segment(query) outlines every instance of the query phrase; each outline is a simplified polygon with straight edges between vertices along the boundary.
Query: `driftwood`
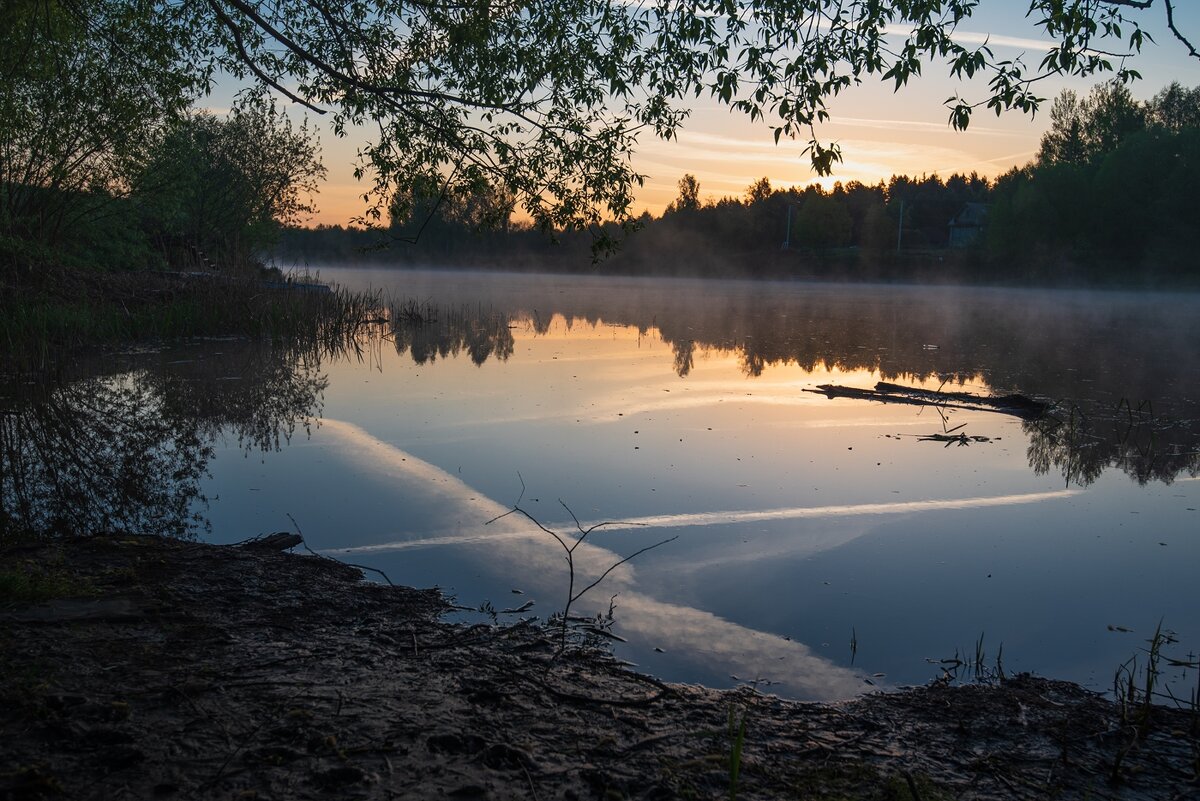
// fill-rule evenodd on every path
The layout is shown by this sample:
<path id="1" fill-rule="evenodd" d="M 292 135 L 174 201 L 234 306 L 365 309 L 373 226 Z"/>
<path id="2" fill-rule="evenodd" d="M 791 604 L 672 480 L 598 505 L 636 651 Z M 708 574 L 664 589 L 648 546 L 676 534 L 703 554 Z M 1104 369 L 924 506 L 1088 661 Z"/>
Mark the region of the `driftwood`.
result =
<path id="1" fill-rule="evenodd" d="M 1027 420 L 1038 419 L 1046 413 L 1049 405 L 1020 394 L 1010 394 L 999 396 L 989 396 L 963 392 L 946 392 L 910 387 L 879 381 L 873 390 L 827 384 L 803 391 L 826 395 L 830 398 L 841 397 L 889 403 L 994 412 L 1011 415 Z"/>
<path id="2" fill-rule="evenodd" d="M 276 532 L 269 534 L 263 535 L 238 543 L 240 547 L 253 550 L 268 551 L 285 551 L 303 543 L 303 539 L 300 535 L 289 532 Z"/>

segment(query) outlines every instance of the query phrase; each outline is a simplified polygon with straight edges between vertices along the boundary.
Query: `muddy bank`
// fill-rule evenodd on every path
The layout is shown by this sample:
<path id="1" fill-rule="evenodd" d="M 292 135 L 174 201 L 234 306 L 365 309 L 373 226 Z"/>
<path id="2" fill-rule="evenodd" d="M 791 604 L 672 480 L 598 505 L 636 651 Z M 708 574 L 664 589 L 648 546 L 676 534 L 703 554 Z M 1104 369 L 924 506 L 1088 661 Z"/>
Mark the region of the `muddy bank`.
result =
<path id="1" fill-rule="evenodd" d="M 99 538 L 73 543 L 0 551 L 0 575 L 8 576 L 0 620 L 0 799 L 330 799 L 453 798 L 466 799 L 729 798 L 739 721 L 746 720 L 736 788 L 737 798 L 974 799 L 1047 798 L 1200 799 L 1196 778 L 1200 745 L 1195 715 L 1157 707 L 1147 725 L 1122 717 L 1114 705 L 1072 684 L 1022 677 L 996 687 L 935 685 L 838 704 L 795 703 L 751 692 L 668 685 L 628 671 L 600 650 L 555 655 L 555 640 L 533 622 L 507 627 L 449 625 L 438 620 L 448 603 L 435 591 L 394 588 L 363 581 L 355 569 L 313 556 L 159 540 Z"/>

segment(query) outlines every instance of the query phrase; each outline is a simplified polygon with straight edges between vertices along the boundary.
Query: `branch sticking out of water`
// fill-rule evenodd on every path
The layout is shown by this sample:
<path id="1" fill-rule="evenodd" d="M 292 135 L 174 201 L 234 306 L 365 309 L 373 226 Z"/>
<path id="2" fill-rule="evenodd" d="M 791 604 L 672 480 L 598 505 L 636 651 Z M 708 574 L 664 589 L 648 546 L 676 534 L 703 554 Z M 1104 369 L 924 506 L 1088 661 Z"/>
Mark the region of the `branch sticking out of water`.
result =
<path id="1" fill-rule="evenodd" d="M 602 572 L 599 577 L 580 590 L 575 591 L 576 575 L 574 558 L 576 550 L 592 532 L 607 526 L 618 525 L 645 525 L 620 521 L 606 521 L 584 528 L 575 514 L 566 503 L 559 499 L 560 504 L 572 518 L 579 535 L 568 544 L 571 537 L 551 530 L 520 506 L 527 488 L 522 476 L 518 473 L 521 484 L 521 493 L 510 510 L 487 521 L 488 525 L 514 514 L 522 516 L 532 523 L 541 531 L 551 536 L 562 548 L 567 559 L 569 583 L 566 601 L 560 615 L 560 635 L 559 654 L 565 649 L 572 605 L 600 583 L 617 568 L 640 555 L 677 539 L 677 535 L 645 547 L 615 562 Z"/>

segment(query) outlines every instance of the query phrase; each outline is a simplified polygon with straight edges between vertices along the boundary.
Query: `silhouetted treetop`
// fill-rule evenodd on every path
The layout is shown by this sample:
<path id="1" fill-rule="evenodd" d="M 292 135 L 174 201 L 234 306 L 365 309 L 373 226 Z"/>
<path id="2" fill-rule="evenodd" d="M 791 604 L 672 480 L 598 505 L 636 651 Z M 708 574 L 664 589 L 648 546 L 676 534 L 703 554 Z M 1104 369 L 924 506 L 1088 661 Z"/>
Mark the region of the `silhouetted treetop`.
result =
<path id="1" fill-rule="evenodd" d="M 900 88 L 935 63 L 957 78 L 987 77 L 980 97 L 956 95 L 947 102 L 950 125 L 965 129 L 975 110 L 1033 112 L 1041 105 L 1036 82 L 1049 75 L 1137 77 L 1126 58 L 1143 49 L 1145 20 L 1162 17 L 1190 55 L 1200 57 L 1175 22 L 1173 0 L 1030 0 L 1027 18 L 1053 41 L 1038 64 L 998 56 L 988 45 L 967 46 L 955 34 L 983 5 L 977 0 L 666 0 L 635 4 L 596 0 L 516 0 L 496 3 L 299 0 L 174 0 L 150 5 L 140 0 L 18 0 L 5 4 L 0 70 L 9 86 L 53 74 L 37 67 L 48 52 L 73 52 L 96 62 L 116 92 L 90 92 L 88 102 L 104 113 L 109 98 L 129 109 L 128 96 L 142 93 L 168 104 L 211 88 L 219 74 L 262 87 L 328 118 L 337 135 L 362 125 L 374 133 L 357 158 L 357 174 L 368 180 L 366 220 L 382 220 L 397 193 L 417 180 L 457 187 L 495 186 L 540 226 L 557 229 L 627 221 L 641 179 L 630 159 L 643 136 L 674 137 L 684 123 L 689 102 L 705 94 L 771 129 L 776 139 L 800 138 L 815 170 L 827 175 L 842 156 L 836 144 L 822 143 L 817 126 L 830 117 L 827 99 L 869 80 Z M 0 112 L 0 130 L 16 119 L 8 106 Z"/>

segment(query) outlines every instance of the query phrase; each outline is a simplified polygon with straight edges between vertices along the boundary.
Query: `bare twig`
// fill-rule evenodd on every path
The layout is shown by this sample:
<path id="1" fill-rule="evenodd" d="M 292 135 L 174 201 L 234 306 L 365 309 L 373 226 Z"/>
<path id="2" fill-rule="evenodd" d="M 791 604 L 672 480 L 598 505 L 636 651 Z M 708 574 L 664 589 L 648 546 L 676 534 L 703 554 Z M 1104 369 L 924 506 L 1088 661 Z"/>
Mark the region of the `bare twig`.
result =
<path id="1" fill-rule="evenodd" d="M 378 574 L 392 587 L 396 586 L 384 572 L 380 569 L 355 563 L 343 562 L 313 551 L 307 543 L 297 522 L 291 514 L 287 513 L 286 515 L 292 523 L 301 539 L 301 545 L 312 555 L 318 558 L 331 561 L 361 570 L 373 572 Z"/>
<path id="2" fill-rule="evenodd" d="M 565 502 L 559 499 L 560 505 L 567 511 L 580 534 L 569 545 L 566 537 L 550 529 L 519 505 L 526 491 L 526 485 L 519 472 L 518 477 L 521 483 L 521 493 L 511 509 L 487 521 L 484 525 L 489 525 L 510 515 L 517 514 L 521 515 L 543 532 L 554 538 L 562 548 L 566 557 L 568 569 L 568 585 L 567 598 L 561 613 L 559 653 L 565 650 L 571 607 L 588 592 L 597 586 L 617 568 L 644 553 L 677 539 L 678 535 L 666 539 L 643 548 L 609 566 L 600 576 L 578 592 L 575 590 L 576 576 L 574 557 L 576 550 L 592 532 L 607 526 L 620 525 L 628 526 L 641 524 L 622 521 L 606 521 L 594 524 L 585 529 L 575 514 Z"/>

